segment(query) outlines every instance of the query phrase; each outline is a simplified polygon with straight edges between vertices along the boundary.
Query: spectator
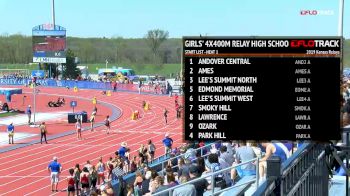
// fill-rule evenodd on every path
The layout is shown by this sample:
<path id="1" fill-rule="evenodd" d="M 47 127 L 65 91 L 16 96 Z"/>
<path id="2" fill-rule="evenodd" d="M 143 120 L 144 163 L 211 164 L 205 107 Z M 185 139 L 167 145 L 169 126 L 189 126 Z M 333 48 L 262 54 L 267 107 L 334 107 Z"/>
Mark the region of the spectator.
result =
<path id="1" fill-rule="evenodd" d="M 153 187 L 157 186 L 155 185 L 156 181 L 155 182 L 156 178 L 157 176 L 158 178 L 158 172 L 154 170 L 151 170 L 151 177 L 149 185 L 149 190 L 151 194 L 154 190 L 152 190 L 152 186 Z"/>
<path id="2" fill-rule="evenodd" d="M 280 157 L 282 164 L 286 159 L 287 161 L 287 155 L 280 145 L 273 143 L 262 143 L 262 147 L 266 148 L 266 152 L 264 157 L 263 157 L 259 163 L 259 172 L 260 178 L 264 178 L 266 174 L 266 160 L 272 156 L 276 156 Z"/>
<path id="3" fill-rule="evenodd" d="M 168 160 L 168 164 L 167 165 L 171 167 L 173 171 L 174 172 L 178 172 L 178 167 L 176 167 L 178 164 L 178 160 L 179 159 L 175 158 L 175 154 L 173 151 L 170 155 L 170 160 Z"/>
<path id="4" fill-rule="evenodd" d="M 127 195 L 125 196 L 134 196 L 134 186 L 130 185 L 132 184 L 127 184 L 127 188 L 126 186 L 127 191 Z"/>
<path id="5" fill-rule="evenodd" d="M 236 149 L 236 162 L 232 164 L 233 166 L 238 164 L 246 162 L 255 158 L 256 158 L 256 155 L 252 147 L 248 146 L 247 146 L 245 141 L 241 141 L 240 143 L 240 147 Z M 236 167 L 236 168 L 231 170 L 231 179 L 234 181 L 236 179 L 237 175 L 242 178 L 242 177 L 246 176 L 255 175 L 256 173 L 256 168 L 254 163 L 252 162 L 250 162 L 250 163 Z"/>
<path id="6" fill-rule="evenodd" d="M 58 163 L 57 158 L 58 157 L 53 157 L 53 161 L 49 164 L 48 169 L 49 172 L 51 172 L 50 179 L 51 177 L 51 191 L 54 192 L 54 191 L 58 192 L 59 175 L 61 173 L 62 169 L 62 167 L 60 163 Z"/>
<path id="7" fill-rule="evenodd" d="M 134 155 L 130 165 L 130 172 L 135 172 L 137 170 L 137 166 L 138 164 L 136 158 L 138 157 L 135 156 Z"/>
<path id="8" fill-rule="evenodd" d="M 166 183 L 163 184 L 168 185 L 168 187 L 172 187 L 178 185 L 178 183 L 175 179 L 175 176 L 172 171 L 170 167 L 170 171 L 172 172 L 167 172 L 166 176 L 165 180 L 166 178 Z"/>
<path id="9" fill-rule="evenodd" d="M 150 192 L 149 189 L 150 182 L 151 176 L 151 171 L 147 171 L 144 177 L 144 180 L 142 182 L 142 193 L 143 195 L 149 192 Z"/>
<path id="10" fill-rule="evenodd" d="M 111 182 L 108 182 L 106 188 L 102 191 L 101 196 L 110 196 L 114 195 L 113 187 L 112 186 Z"/>
<path id="11" fill-rule="evenodd" d="M 169 187 L 164 185 L 164 180 L 162 176 L 157 176 L 155 179 L 155 183 L 153 183 L 152 191 L 153 189 L 152 193 L 157 193 L 165 190 Z M 168 192 L 166 192 L 159 195 L 160 196 L 167 196 L 169 195 Z"/>
<path id="12" fill-rule="evenodd" d="M 179 176 L 188 176 L 189 178 L 189 169 L 191 165 L 191 161 L 188 159 L 182 159 L 182 160 L 180 158 L 181 162 L 181 163 L 179 163 L 178 177 Z M 182 161 L 183 160 L 184 162 L 184 164 L 182 164 Z"/>
<path id="13" fill-rule="evenodd" d="M 203 196 L 205 190 L 209 190 L 210 188 L 210 186 L 207 180 L 206 179 L 202 179 L 191 183 L 194 185 L 194 186 L 196 190 L 197 196 Z M 191 166 L 189 172 L 190 176 L 190 180 L 194 180 L 198 178 L 199 178 L 200 174 L 198 173 L 200 172 L 197 166 Z"/>
<path id="14" fill-rule="evenodd" d="M 192 184 L 187 184 L 178 188 L 174 189 L 173 196 L 195 196 L 197 195 L 196 192 L 195 186 Z M 180 176 L 180 184 L 185 184 L 188 180 L 188 176 Z"/>
<path id="15" fill-rule="evenodd" d="M 130 150 L 131 149 L 127 148 L 126 149 L 124 160 L 124 169 L 125 173 L 128 173 L 130 168 Z"/>
<path id="16" fill-rule="evenodd" d="M 252 149 L 253 149 L 256 156 L 257 157 L 261 158 L 262 155 L 261 150 L 258 146 L 258 143 L 255 141 L 250 141 L 249 144 L 249 146 L 248 143 L 247 144 L 248 146 L 252 147 Z"/>
<path id="17" fill-rule="evenodd" d="M 210 176 L 210 174 L 220 170 L 221 169 L 218 158 L 218 155 L 216 154 L 211 153 L 208 157 L 208 162 L 206 165 L 206 170 L 202 175 L 206 176 Z M 224 177 L 222 174 L 218 174 L 214 176 L 216 177 L 215 178 L 216 186 L 219 186 L 223 188 L 226 183 L 225 179 L 224 181 Z M 212 181 L 211 183 L 211 177 L 208 177 L 207 180 L 211 185 Z"/>
<path id="18" fill-rule="evenodd" d="M 121 162 L 116 166 L 118 167 L 116 167 L 112 170 L 113 176 L 114 174 L 114 179 L 119 179 L 117 178 L 121 177 L 125 175 L 125 172 L 123 170 L 123 162 Z"/>
<path id="19" fill-rule="evenodd" d="M 136 173 L 136 177 L 134 182 L 134 186 L 139 186 L 137 187 L 141 189 L 143 180 L 143 179 L 142 175 L 140 171 L 137 171 Z"/>
<path id="20" fill-rule="evenodd" d="M 171 153 L 173 142 L 172 138 L 169 137 L 169 133 L 167 133 L 166 132 L 165 137 L 162 142 L 163 142 L 163 143 L 165 147 L 165 154 L 167 155 Z"/>
<path id="21" fill-rule="evenodd" d="M 205 170 L 205 162 L 204 158 L 200 155 L 200 152 L 197 152 L 196 157 L 197 155 L 196 164 L 198 172 L 198 176 L 201 176 L 202 174 Z"/>
<path id="22" fill-rule="evenodd" d="M 223 145 L 220 148 L 220 155 L 219 160 L 220 168 L 222 169 L 230 168 L 234 161 L 233 159 L 233 155 L 227 152 L 227 147 Z M 231 182 L 230 177 L 230 171 L 228 170 L 224 172 L 223 173 L 224 177 L 227 184 L 228 185 L 230 185 Z"/>

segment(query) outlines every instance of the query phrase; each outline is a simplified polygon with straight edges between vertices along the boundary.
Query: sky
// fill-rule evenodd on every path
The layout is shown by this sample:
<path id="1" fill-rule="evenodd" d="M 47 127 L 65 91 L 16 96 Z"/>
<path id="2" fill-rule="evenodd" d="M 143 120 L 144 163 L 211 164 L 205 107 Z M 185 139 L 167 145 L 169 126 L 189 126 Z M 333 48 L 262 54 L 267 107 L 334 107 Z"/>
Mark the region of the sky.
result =
<path id="1" fill-rule="evenodd" d="M 67 36 L 80 37 L 109 37 L 140 38 L 144 37 L 148 30 L 159 29 L 168 31 L 171 38 L 180 38 L 184 36 L 196 36 L 200 35 L 215 36 L 331 36 L 338 36 L 339 0 L 166 0 L 81 0 L 55 0 L 56 24 L 65 27 L 67 31 Z M 51 23 L 52 19 L 51 12 L 51 0 L 0 0 L 0 34 L 18 34 L 31 35 L 32 28 L 37 25 Z M 350 38 L 350 2 L 345 2 L 343 31 L 345 38 Z M 300 10 L 332 11 L 334 15 L 301 15 Z"/>

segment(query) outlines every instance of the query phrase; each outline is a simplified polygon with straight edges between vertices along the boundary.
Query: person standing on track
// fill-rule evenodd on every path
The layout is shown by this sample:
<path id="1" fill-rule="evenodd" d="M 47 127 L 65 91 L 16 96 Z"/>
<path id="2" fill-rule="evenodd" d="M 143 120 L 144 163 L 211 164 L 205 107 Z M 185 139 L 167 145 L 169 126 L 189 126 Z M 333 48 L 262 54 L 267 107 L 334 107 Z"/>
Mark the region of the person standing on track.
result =
<path id="1" fill-rule="evenodd" d="M 53 157 L 53 161 L 48 165 L 48 171 L 52 173 L 50 174 L 51 182 L 51 191 L 54 192 L 54 191 L 58 192 L 59 175 L 61 173 L 62 169 L 62 167 L 60 163 L 58 163 L 57 158 L 58 157 Z"/>
<path id="2" fill-rule="evenodd" d="M 82 139 L 81 130 L 81 124 L 80 119 L 77 119 L 77 121 L 75 125 L 77 135 L 77 139 L 79 140 Z"/>
<path id="3" fill-rule="evenodd" d="M 26 112 L 26 113 L 28 117 L 28 125 L 32 124 L 31 123 L 31 116 L 32 112 L 31 109 L 31 105 L 28 105 Z"/>
<path id="4" fill-rule="evenodd" d="M 148 143 L 148 152 L 151 164 L 153 162 L 154 158 L 154 156 L 156 148 L 154 144 L 153 145 L 152 140 L 149 140 Z"/>
<path id="5" fill-rule="evenodd" d="M 162 142 L 163 142 L 163 143 L 165 147 L 165 154 L 167 155 L 171 153 L 173 141 L 172 138 L 169 137 L 169 133 L 167 133 L 166 132 L 165 137 Z"/>
<path id="6" fill-rule="evenodd" d="M 11 144 L 11 140 L 13 145 L 14 143 L 14 127 L 12 121 L 9 126 L 8 124 L 7 131 L 9 139 L 9 144 Z"/>
<path id="7" fill-rule="evenodd" d="M 94 125 L 95 117 L 95 112 L 93 112 L 90 118 L 91 128 L 91 133 L 94 129 Z"/>
<path id="8" fill-rule="evenodd" d="M 105 121 L 104 122 L 107 130 L 107 134 L 109 134 L 110 128 L 110 122 L 109 115 L 107 115 Z"/>
<path id="9" fill-rule="evenodd" d="M 87 193 L 88 189 L 90 188 L 89 177 L 90 174 L 87 168 L 85 167 L 84 166 L 82 173 L 80 175 L 80 180 L 82 189 L 82 193 L 84 193 L 83 195 Z"/>
<path id="10" fill-rule="evenodd" d="M 104 184 L 105 177 L 104 173 L 106 169 L 106 167 L 104 163 L 103 162 L 102 157 L 100 157 L 99 161 L 96 166 L 98 174 L 98 178 L 97 181 L 98 185 Z"/>
<path id="11" fill-rule="evenodd" d="M 67 177 L 67 188 L 68 196 L 70 196 L 72 194 L 74 196 L 75 192 L 75 187 L 74 174 L 73 176 L 74 172 L 74 169 L 72 168 L 68 170 L 70 171 L 69 172 L 70 176 Z"/>
<path id="12" fill-rule="evenodd" d="M 42 139 L 44 138 L 45 139 L 45 143 L 47 144 L 47 140 L 46 137 L 47 131 L 46 127 L 45 122 L 42 122 L 40 126 L 39 127 L 41 135 L 41 145 L 42 143 Z"/>
<path id="13" fill-rule="evenodd" d="M 74 179 L 75 183 L 76 195 L 79 195 L 80 185 L 79 187 L 80 183 L 80 175 L 82 171 L 81 172 L 80 165 L 78 164 L 75 165 L 74 174 Z"/>
<path id="14" fill-rule="evenodd" d="M 167 124 L 167 119 L 168 111 L 165 107 L 164 112 L 164 116 L 165 124 Z"/>
<path id="15" fill-rule="evenodd" d="M 143 81 L 139 80 L 138 88 L 139 92 L 139 94 L 141 94 L 142 82 Z"/>

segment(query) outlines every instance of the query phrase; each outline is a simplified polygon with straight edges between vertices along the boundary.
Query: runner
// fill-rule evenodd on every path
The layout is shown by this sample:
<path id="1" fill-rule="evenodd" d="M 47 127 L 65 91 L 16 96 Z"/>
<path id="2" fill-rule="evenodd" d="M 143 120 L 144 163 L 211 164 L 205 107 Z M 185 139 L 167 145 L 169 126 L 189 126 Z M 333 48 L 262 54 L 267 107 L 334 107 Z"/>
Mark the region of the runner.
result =
<path id="1" fill-rule="evenodd" d="M 117 82 L 115 80 L 113 83 L 113 92 L 117 92 Z"/>
<path id="2" fill-rule="evenodd" d="M 75 183 L 76 195 L 79 195 L 80 185 L 79 187 L 80 182 L 80 178 L 81 170 L 79 164 L 77 164 L 75 165 L 74 174 L 74 179 Z"/>
<path id="3" fill-rule="evenodd" d="M 81 130 L 81 124 L 80 119 L 77 119 L 77 121 L 75 125 L 77 135 L 77 139 L 79 140 L 82 139 Z"/>
<path id="4" fill-rule="evenodd" d="M 31 105 L 28 105 L 28 107 L 26 111 L 26 113 L 28 117 L 28 125 L 32 124 L 31 123 L 31 113 L 32 115 L 31 109 Z"/>
<path id="5" fill-rule="evenodd" d="M 93 112 L 90 118 L 91 128 L 91 133 L 94 129 L 94 128 L 93 125 L 94 127 L 95 116 L 95 112 Z"/>
<path id="6" fill-rule="evenodd" d="M 98 177 L 98 173 L 95 166 L 93 164 L 92 169 L 92 170 L 90 174 L 90 182 L 91 190 L 96 190 L 96 184 Z"/>
<path id="7" fill-rule="evenodd" d="M 7 130 L 8 135 L 9 139 L 9 144 L 11 144 L 11 140 L 12 140 L 12 144 L 14 144 L 14 128 L 13 123 L 12 121 L 10 125 L 8 125 Z"/>
<path id="8" fill-rule="evenodd" d="M 108 174 L 107 179 L 110 180 L 112 175 L 112 171 L 114 167 L 113 162 L 113 158 L 111 157 L 110 156 L 109 161 L 108 160 L 106 164 L 107 166 Z"/>
<path id="9" fill-rule="evenodd" d="M 109 115 L 107 115 L 105 121 L 105 125 L 107 130 L 107 134 L 109 134 L 110 128 L 110 122 Z"/>
<path id="10" fill-rule="evenodd" d="M 174 97 L 175 103 L 175 108 L 178 103 L 178 97 L 177 92 Z"/>
<path id="11" fill-rule="evenodd" d="M 141 94 L 142 82 L 143 81 L 139 80 L 138 88 L 139 92 L 139 94 Z"/>
<path id="12" fill-rule="evenodd" d="M 57 158 L 58 157 L 53 157 L 53 161 L 49 164 L 48 169 L 49 172 L 51 172 L 50 178 L 51 176 L 51 191 L 54 192 L 54 191 L 58 192 L 59 175 L 61 173 L 62 169 L 62 167 L 60 163 L 58 163 Z"/>
<path id="13" fill-rule="evenodd" d="M 39 127 L 41 135 L 41 145 L 42 143 L 42 139 L 44 138 L 45 139 L 45 143 L 47 144 L 47 140 L 46 137 L 47 131 L 46 127 L 45 122 L 42 122 L 40 126 Z"/>
<path id="14" fill-rule="evenodd" d="M 102 157 L 100 157 L 99 161 L 96 166 L 98 174 L 98 178 L 97 181 L 98 185 L 104 184 L 105 177 L 104 173 L 106 169 L 105 164 L 103 162 Z M 102 179 L 102 183 L 101 181 Z"/>
<path id="15" fill-rule="evenodd" d="M 68 196 L 70 196 L 72 194 L 74 196 L 75 192 L 75 187 L 74 174 L 73 176 L 74 172 L 74 169 L 72 168 L 68 170 L 70 171 L 69 172 L 70 176 L 67 177 L 67 188 Z"/>
<path id="16" fill-rule="evenodd" d="M 89 189 L 90 185 L 89 180 L 89 176 L 90 174 L 87 168 L 85 167 L 84 166 L 82 173 L 80 175 L 80 180 L 82 189 L 82 193 L 86 194 Z"/>
<path id="17" fill-rule="evenodd" d="M 164 112 L 165 125 L 166 123 L 167 125 L 167 119 L 168 111 L 165 107 Z"/>

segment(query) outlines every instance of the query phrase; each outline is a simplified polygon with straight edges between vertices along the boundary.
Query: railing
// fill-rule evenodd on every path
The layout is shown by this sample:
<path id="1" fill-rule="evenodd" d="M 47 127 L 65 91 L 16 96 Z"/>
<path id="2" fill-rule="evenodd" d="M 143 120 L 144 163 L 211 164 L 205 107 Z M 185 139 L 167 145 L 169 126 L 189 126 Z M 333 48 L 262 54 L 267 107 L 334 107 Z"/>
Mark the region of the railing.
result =
<path id="1" fill-rule="evenodd" d="M 175 189 L 193 183 L 203 179 L 207 179 L 209 176 L 211 179 L 211 186 L 210 195 L 214 195 L 213 196 L 237 187 L 242 186 L 256 182 L 256 187 L 258 187 L 259 181 L 259 168 L 257 163 L 259 162 L 259 158 L 255 158 L 248 161 L 220 170 L 201 177 L 195 179 L 187 182 L 167 189 L 156 193 L 152 193 L 152 196 L 155 196 L 166 193 L 169 193 L 169 196 L 172 196 Z M 256 163 L 256 175 L 255 179 L 249 180 L 245 182 L 238 185 L 231 186 L 224 189 L 218 190 L 215 189 L 215 176 L 222 173 L 229 171 L 230 171 L 235 168 L 243 165 L 251 163 L 251 162 Z"/>
<path id="2" fill-rule="evenodd" d="M 253 195 L 255 196 L 268 195 L 304 195 L 311 196 L 328 195 L 328 172 L 326 163 L 325 146 L 321 144 L 309 143 L 305 143 L 285 162 L 281 165 L 280 159 L 273 157 L 267 160 L 267 179 L 258 189 Z"/>

